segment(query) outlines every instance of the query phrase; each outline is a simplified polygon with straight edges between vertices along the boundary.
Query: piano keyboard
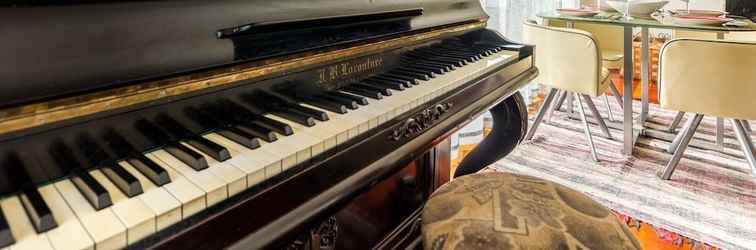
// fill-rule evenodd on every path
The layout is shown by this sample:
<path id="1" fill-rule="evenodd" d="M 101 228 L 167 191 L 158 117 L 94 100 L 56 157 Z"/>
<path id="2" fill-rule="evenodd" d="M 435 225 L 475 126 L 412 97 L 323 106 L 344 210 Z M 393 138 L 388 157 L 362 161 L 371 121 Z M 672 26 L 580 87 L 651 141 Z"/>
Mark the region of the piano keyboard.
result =
<path id="1" fill-rule="evenodd" d="M 77 166 L 64 145 L 59 145 L 56 156 L 70 173 L 70 177 L 37 187 L 28 185 L 33 164 L 16 160 L 6 161 L 5 169 L 21 169 L 9 177 L 20 193 L 0 199 L 0 245 L 6 249 L 112 249 L 123 248 L 287 170 L 372 129 L 414 108 L 425 104 L 494 68 L 516 59 L 518 53 L 502 47 L 478 45 L 470 46 L 455 42 L 445 42 L 409 51 L 402 56 L 402 64 L 396 68 L 322 95 L 303 98 L 267 93 L 257 93 L 249 104 L 267 111 L 264 115 L 257 115 L 242 105 L 226 100 L 193 109 L 196 122 L 216 128 L 211 132 L 200 135 L 192 133 L 170 117 L 159 117 L 154 121 L 140 120 L 139 130 L 146 136 L 164 146 L 149 153 L 132 152 L 128 143 L 115 136 L 111 145 L 130 157 L 116 162 L 97 154 L 99 146 L 84 140 L 80 144 L 92 151 L 90 159 L 99 168 L 87 169 Z"/>

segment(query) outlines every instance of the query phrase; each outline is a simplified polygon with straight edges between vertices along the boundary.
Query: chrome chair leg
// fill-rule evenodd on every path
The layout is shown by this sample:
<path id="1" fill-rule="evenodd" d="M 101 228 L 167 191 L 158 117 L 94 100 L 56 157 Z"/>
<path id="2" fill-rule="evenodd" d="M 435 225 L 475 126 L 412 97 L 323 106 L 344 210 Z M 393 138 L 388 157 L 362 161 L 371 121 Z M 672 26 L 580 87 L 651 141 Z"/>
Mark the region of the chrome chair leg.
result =
<path id="1" fill-rule="evenodd" d="M 600 114 L 590 96 L 583 94 L 582 96 L 590 110 L 594 116 L 600 128 L 607 138 L 612 139 L 614 139 L 613 138 L 605 122 L 600 115 Z"/>
<path id="2" fill-rule="evenodd" d="M 575 112 L 574 111 L 574 96 L 573 94 L 568 92 L 570 94 L 567 94 L 565 102 L 566 102 L 566 112 L 568 115 L 568 117 L 574 117 Z"/>
<path id="3" fill-rule="evenodd" d="M 560 109 L 564 102 L 567 92 L 568 91 L 562 90 L 558 90 L 558 92 L 555 98 L 556 101 L 548 111 L 548 116 L 546 117 L 547 121 L 545 122 L 550 123 L 554 112 Z"/>
<path id="4" fill-rule="evenodd" d="M 682 140 L 685 134 L 684 131 L 687 131 L 688 129 L 691 125 L 693 121 L 692 117 L 691 119 L 687 120 L 683 127 L 681 131 L 677 133 L 677 134 L 673 141 L 667 150 L 668 153 L 674 153 L 677 148 Z"/>
<path id="5" fill-rule="evenodd" d="M 614 82 L 610 82 L 610 90 L 618 103 L 620 107 L 624 107 L 622 97 L 619 91 L 615 85 L 614 86 Z"/>
<path id="6" fill-rule="evenodd" d="M 554 88 L 552 88 L 548 94 L 540 108 L 538 113 L 531 128 L 528 131 L 525 137 L 525 140 L 531 140 L 535 132 L 540 124 L 546 112 L 550 109 L 552 100 L 553 100 L 558 90 Z"/>
<path id="7" fill-rule="evenodd" d="M 696 131 L 703 117 L 704 116 L 700 114 L 696 114 L 689 123 L 690 127 L 686 125 L 686 129 L 680 132 L 683 136 L 678 147 L 676 148 L 672 157 L 663 170 L 657 173 L 660 178 L 664 180 L 669 180 L 675 169 L 682 157 L 689 143 Z"/>
<path id="8" fill-rule="evenodd" d="M 742 124 L 744 128 L 747 133 L 752 133 L 753 131 L 751 127 L 749 122 L 746 120 L 739 120 Z"/>
<path id="9" fill-rule="evenodd" d="M 608 117 L 609 121 L 610 121 L 614 122 L 615 120 L 613 116 L 613 114 L 609 101 L 608 95 L 603 95 L 603 99 L 607 109 L 608 113 Z"/>
<path id="10" fill-rule="evenodd" d="M 598 156 L 596 150 L 589 127 L 587 117 L 586 117 L 582 102 L 579 94 L 575 93 L 575 95 L 574 95 L 578 102 L 578 109 L 581 117 L 585 132 L 585 134 L 588 140 L 591 151 L 592 157 L 594 161 L 598 162 Z"/>
<path id="11" fill-rule="evenodd" d="M 754 146 L 750 136 L 746 133 L 746 129 L 743 125 L 743 120 L 730 119 L 736 133 L 737 138 L 741 145 L 744 153 L 748 162 L 755 177 L 756 175 L 756 157 L 754 154 Z"/>
<path id="12" fill-rule="evenodd" d="M 679 111 L 678 112 L 672 122 L 669 126 L 667 130 L 667 131 L 671 132 L 675 132 L 685 114 L 685 112 Z"/>
<path id="13" fill-rule="evenodd" d="M 717 116 L 716 121 L 716 144 L 719 150 L 723 150 L 724 148 L 724 132 L 725 128 L 724 119 Z"/>

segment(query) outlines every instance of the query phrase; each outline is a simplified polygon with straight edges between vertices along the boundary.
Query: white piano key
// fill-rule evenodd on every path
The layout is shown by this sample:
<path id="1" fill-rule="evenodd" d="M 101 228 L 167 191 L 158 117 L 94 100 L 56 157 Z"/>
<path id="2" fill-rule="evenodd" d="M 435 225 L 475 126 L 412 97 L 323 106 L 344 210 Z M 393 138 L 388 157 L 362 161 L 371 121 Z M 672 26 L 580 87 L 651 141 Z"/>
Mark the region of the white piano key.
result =
<path id="1" fill-rule="evenodd" d="M 258 149 L 249 149 L 224 137 L 214 133 L 205 134 L 204 137 L 227 148 L 230 152 L 232 157 L 225 162 L 243 170 L 246 176 L 247 187 L 251 187 L 265 180 L 265 167 L 272 163 L 271 158 L 275 158 L 277 156 L 269 155 L 264 155 L 258 154 L 255 156 L 251 156 L 245 152 L 258 151 Z M 268 159 L 258 159 L 258 157 L 259 157 Z M 280 160 L 278 165 L 280 169 Z"/>
<path id="2" fill-rule="evenodd" d="M 247 183 L 246 174 L 235 166 L 227 163 L 230 159 L 223 162 L 219 162 L 188 144 L 184 145 L 188 147 L 193 149 L 203 155 L 207 160 L 209 167 L 201 172 L 209 172 L 211 173 L 226 183 L 228 195 L 230 197 L 246 189 L 247 187 Z M 232 157 L 233 160 L 233 154 Z"/>
<path id="3" fill-rule="evenodd" d="M 205 137 L 228 148 L 232 149 L 237 152 L 243 158 L 235 159 L 232 157 L 231 161 L 232 161 L 234 165 L 245 170 L 248 174 L 248 186 L 252 186 L 281 172 L 282 168 L 281 162 L 282 158 L 282 154 L 272 152 L 268 151 L 272 144 L 261 142 L 261 147 L 251 150 L 243 146 L 229 140 L 217 134 L 212 133 L 205 135 Z M 262 176 L 261 177 L 259 171 L 263 171 Z"/>
<path id="4" fill-rule="evenodd" d="M 181 212 L 181 203 L 166 190 L 161 187 L 155 186 L 148 178 L 127 162 L 123 161 L 118 163 L 127 171 L 136 177 L 142 185 L 143 189 L 143 194 L 137 196 L 136 198 L 140 199 L 144 202 L 146 206 L 150 208 L 156 216 L 156 231 L 159 231 L 180 221 L 182 217 Z M 170 184 L 170 183 L 163 185 L 165 186 Z"/>
<path id="5" fill-rule="evenodd" d="M 279 136 L 278 140 L 271 143 L 270 142 L 271 148 L 276 148 L 275 151 L 290 153 L 289 155 L 296 154 L 296 164 L 302 163 L 310 158 L 312 153 L 311 150 L 313 146 L 318 147 L 318 144 L 321 144 L 320 140 L 306 133 L 301 133 L 298 129 L 301 125 L 295 123 L 274 115 L 268 114 L 265 117 L 289 124 L 294 132 L 291 136 Z M 283 171 L 294 166 L 287 163 L 286 164 L 282 164 Z"/>
<path id="6" fill-rule="evenodd" d="M 209 207 L 227 198 L 228 196 L 227 187 L 224 182 L 210 172 L 208 171 L 197 171 L 190 167 L 171 155 L 167 152 L 163 150 L 159 150 L 149 153 L 149 155 L 154 155 L 166 165 L 162 167 L 169 167 L 181 175 L 201 189 L 206 193 L 206 205 Z"/>
<path id="7" fill-rule="evenodd" d="M 16 242 L 8 248 L 12 250 L 21 249 L 37 250 L 54 249 L 51 245 L 46 233 L 38 234 L 37 233 L 25 212 L 20 200 L 16 195 L 4 198 L 0 203 L 3 212 Z"/>
<path id="8" fill-rule="evenodd" d="M 84 228 L 79 220 L 55 187 L 51 183 L 38 188 L 39 193 L 43 198 L 50 209 L 57 222 L 58 226 L 50 230 L 45 233 L 48 237 L 52 246 L 57 250 L 90 250 L 94 249 L 94 242 Z"/>
<path id="9" fill-rule="evenodd" d="M 91 205 L 81 194 L 70 180 L 62 180 L 53 184 L 87 231 L 95 243 L 95 249 L 117 249 L 125 247 L 127 243 L 126 228 L 109 207 L 97 211 Z"/>
<path id="10" fill-rule="evenodd" d="M 110 208 L 126 228 L 127 240 L 127 244 L 132 244 L 154 233 L 156 229 L 155 214 L 142 200 L 135 197 L 129 198 L 98 169 L 90 171 L 94 179 L 98 181 L 110 194 L 113 204 Z"/>
<path id="11" fill-rule="evenodd" d="M 167 167 L 169 166 L 153 154 L 149 153 L 144 155 L 164 168 L 170 177 L 171 182 L 162 186 L 162 188 L 169 192 L 177 200 L 181 203 L 182 218 L 187 218 L 204 209 L 207 205 L 205 192 L 171 168 Z"/>

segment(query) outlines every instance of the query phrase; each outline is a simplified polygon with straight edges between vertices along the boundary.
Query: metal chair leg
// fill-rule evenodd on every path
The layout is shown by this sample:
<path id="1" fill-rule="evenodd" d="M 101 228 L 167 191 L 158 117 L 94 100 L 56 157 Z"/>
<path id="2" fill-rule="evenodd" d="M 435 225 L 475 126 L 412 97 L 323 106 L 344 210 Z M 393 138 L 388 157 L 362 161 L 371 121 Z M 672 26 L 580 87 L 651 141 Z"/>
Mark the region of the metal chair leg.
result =
<path id="1" fill-rule="evenodd" d="M 608 117 L 609 121 L 610 121 L 614 122 L 615 120 L 613 116 L 613 113 L 611 107 L 609 103 L 608 95 L 603 95 L 603 99 L 607 109 L 608 113 Z"/>
<path id="2" fill-rule="evenodd" d="M 681 131 L 683 137 L 679 145 L 674 152 L 672 157 L 663 170 L 657 173 L 660 178 L 664 180 L 669 180 L 675 169 L 682 157 L 689 143 L 696 131 L 703 117 L 704 116 L 700 114 L 696 114 L 691 120 L 690 125 L 685 130 Z"/>
<path id="3" fill-rule="evenodd" d="M 677 133 L 677 134 L 673 141 L 667 150 L 668 153 L 674 153 L 677 148 L 682 140 L 685 134 L 684 132 L 687 131 L 693 122 L 693 121 L 692 117 L 691 119 L 687 120 L 683 127 L 681 131 Z"/>
<path id="4" fill-rule="evenodd" d="M 590 96 L 583 94 L 582 96 L 593 115 L 597 121 L 597 123 L 602 131 L 605 135 L 605 136 L 610 139 L 614 139 L 613 138 L 605 122 L 601 116 Z"/>
<path id="5" fill-rule="evenodd" d="M 619 91 L 616 86 L 615 86 L 613 81 L 611 82 L 610 83 L 610 90 L 618 103 L 620 107 L 624 107 L 622 97 Z"/>
<path id="6" fill-rule="evenodd" d="M 752 141 L 747 133 L 745 128 L 742 120 L 730 119 L 736 133 L 737 138 L 741 145 L 744 153 L 748 162 L 755 177 L 756 175 L 756 157 L 754 154 L 754 146 Z"/>
<path id="7" fill-rule="evenodd" d="M 667 130 L 667 131 L 671 132 L 675 132 L 685 114 L 685 112 L 679 111 L 678 112 L 672 122 L 669 126 Z"/>
<path id="8" fill-rule="evenodd" d="M 752 127 L 751 129 L 750 123 L 746 120 L 739 120 L 742 124 L 746 132 L 749 133 L 749 134 L 753 132 Z"/>
<path id="9" fill-rule="evenodd" d="M 586 117 L 582 102 L 579 94 L 575 93 L 575 98 L 577 99 L 578 103 L 578 109 L 581 117 L 585 132 L 585 134 L 588 140 L 593 160 L 597 162 L 599 161 L 595 146 L 592 137 L 589 127 L 587 117 Z"/>
<path id="10" fill-rule="evenodd" d="M 723 150 L 724 148 L 724 132 L 725 128 L 724 119 L 717 116 L 716 121 L 716 144 L 719 150 Z"/>
<path id="11" fill-rule="evenodd" d="M 540 108 L 538 113 L 531 128 L 528 131 L 525 137 L 525 140 L 531 140 L 535 132 L 540 124 L 546 112 L 550 109 L 552 100 L 553 100 L 558 90 L 554 88 L 552 88 L 548 94 Z"/>
<path id="12" fill-rule="evenodd" d="M 560 108 L 563 104 L 564 103 L 567 92 L 568 91 L 562 90 L 558 90 L 558 92 L 555 98 L 556 101 L 548 111 L 548 116 L 546 117 L 547 121 L 545 122 L 550 123 L 554 112 L 560 109 Z"/>

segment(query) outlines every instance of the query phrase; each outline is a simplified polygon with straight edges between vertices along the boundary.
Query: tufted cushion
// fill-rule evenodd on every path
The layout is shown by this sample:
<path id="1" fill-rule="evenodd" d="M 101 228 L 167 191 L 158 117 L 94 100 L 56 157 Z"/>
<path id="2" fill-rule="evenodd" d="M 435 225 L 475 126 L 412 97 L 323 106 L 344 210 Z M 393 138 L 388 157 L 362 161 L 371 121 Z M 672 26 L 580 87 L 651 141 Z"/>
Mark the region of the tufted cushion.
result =
<path id="1" fill-rule="evenodd" d="M 481 173 L 458 178 L 440 188 L 431 196 L 422 214 L 422 232 L 425 249 L 598 249 L 641 249 L 638 243 L 625 224 L 620 222 L 610 211 L 585 195 L 558 184 L 536 178 L 506 173 Z"/>

